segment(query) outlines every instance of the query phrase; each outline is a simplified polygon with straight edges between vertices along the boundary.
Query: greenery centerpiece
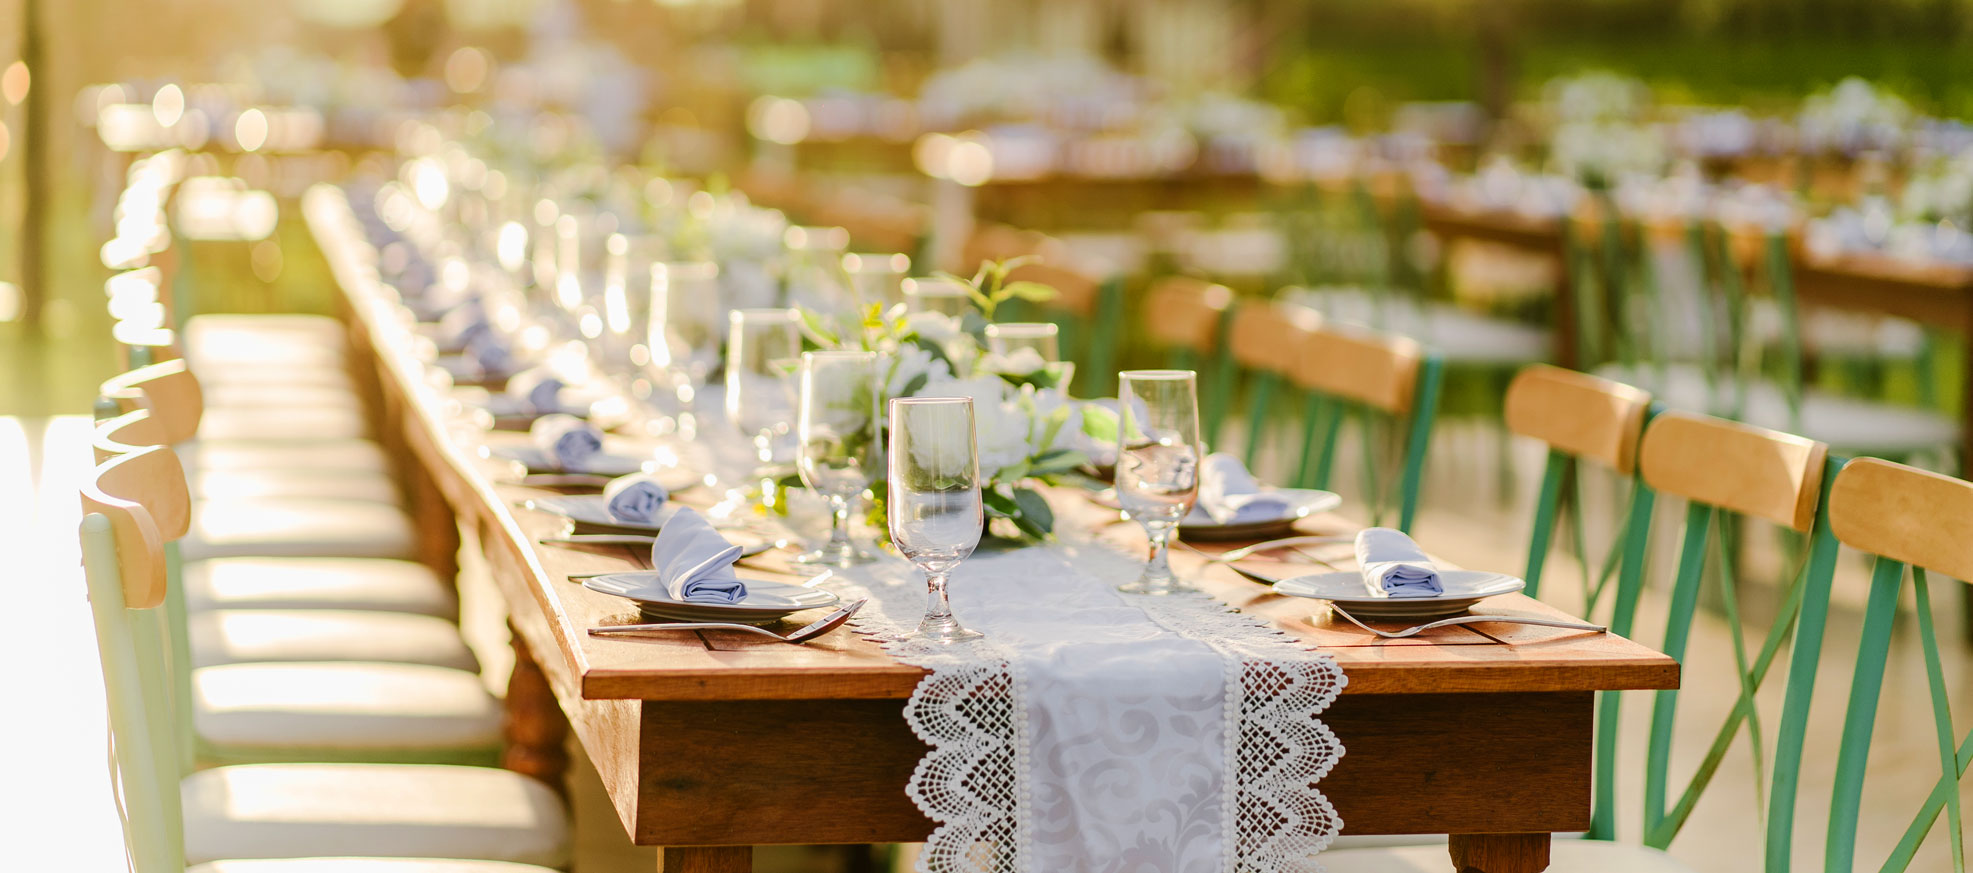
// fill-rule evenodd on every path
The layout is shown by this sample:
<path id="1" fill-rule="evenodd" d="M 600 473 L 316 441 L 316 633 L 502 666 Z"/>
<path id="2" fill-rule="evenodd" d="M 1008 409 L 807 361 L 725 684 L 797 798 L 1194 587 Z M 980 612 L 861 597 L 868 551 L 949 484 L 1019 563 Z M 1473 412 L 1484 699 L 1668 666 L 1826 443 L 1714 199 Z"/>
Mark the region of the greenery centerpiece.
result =
<path id="1" fill-rule="evenodd" d="M 985 330 L 1004 303 L 1017 299 L 1039 303 L 1053 298 L 1056 290 L 1034 281 L 1009 281 L 1008 274 L 1026 259 L 986 262 L 971 279 L 942 273 L 934 279 L 963 287 L 965 305 L 957 312 L 909 311 L 902 305 L 865 304 L 852 313 L 830 314 L 802 309 L 803 325 L 809 342 L 818 348 L 877 352 L 883 405 L 891 398 L 941 396 L 970 397 L 975 404 L 976 436 L 989 535 L 1012 539 L 1041 540 L 1051 536 L 1055 517 L 1035 485 L 1068 483 L 1079 477 L 1077 471 L 1114 445 L 1117 418 L 1106 405 L 1075 400 L 1066 394 L 1074 364 L 1046 361 L 1030 348 L 1003 355 L 989 350 Z M 872 484 L 872 524 L 883 530 L 885 482 Z"/>

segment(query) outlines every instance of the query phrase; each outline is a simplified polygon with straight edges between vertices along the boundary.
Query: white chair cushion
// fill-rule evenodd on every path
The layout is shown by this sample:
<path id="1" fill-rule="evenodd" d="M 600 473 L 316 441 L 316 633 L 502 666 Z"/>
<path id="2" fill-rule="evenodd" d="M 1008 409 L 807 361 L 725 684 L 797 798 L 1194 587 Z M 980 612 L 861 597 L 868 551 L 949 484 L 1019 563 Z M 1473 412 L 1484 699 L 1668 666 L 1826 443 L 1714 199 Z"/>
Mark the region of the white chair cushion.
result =
<path id="1" fill-rule="evenodd" d="M 453 619 L 458 615 L 458 600 L 448 585 L 426 566 L 410 561 L 381 559 L 242 557 L 184 563 L 182 573 L 187 609 L 194 612 L 215 609 L 324 609 L 399 612 Z"/>
<path id="2" fill-rule="evenodd" d="M 186 561 L 224 557 L 261 556 L 408 558 L 416 556 L 416 535 L 412 520 L 397 507 L 361 501 L 285 498 L 269 500 L 202 502 L 188 533 L 180 542 L 180 555 Z"/>
<path id="3" fill-rule="evenodd" d="M 474 673 L 424 665 L 363 662 L 233 664 L 201 668 L 192 671 L 193 723 L 197 737 L 221 759 L 258 755 L 278 758 L 286 750 L 382 751 L 479 749 L 496 747 L 500 743 L 501 709 Z"/>
<path id="4" fill-rule="evenodd" d="M 184 354 L 196 373 L 242 367 L 308 368 L 341 369 L 345 367 L 345 359 L 340 349 L 329 346 L 301 343 L 282 337 L 243 337 L 230 338 L 222 344 L 187 348 Z"/>
<path id="5" fill-rule="evenodd" d="M 359 410 L 331 407 L 307 408 L 303 407 L 233 408 L 207 408 L 201 419 L 198 431 L 199 439 L 232 440 L 309 440 L 362 438 L 371 432 L 367 420 Z"/>
<path id="6" fill-rule="evenodd" d="M 232 610 L 206 611 L 188 617 L 191 660 L 194 667 L 256 662 L 361 661 L 420 664 L 477 672 L 480 665 L 461 637 L 457 626 L 442 618 L 404 613 L 339 610 Z"/>
<path id="7" fill-rule="evenodd" d="M 359 413 L 363 409 L 361 398 L 353 391 L 330 386 L 308 384 L 291 386 L 272 383 L 233 382 L 201 387 L 206 410 L 241 408 L 330 408 Z"/>
<path id="8" fill-rule="evenodd" d="M 179 445 L 177 450 L 188 474 L 211 471 L 265 470 L 358 471 L 388 476 L 391 470 L 388 457 L 379 445 L 367 440 L 341 439 L 304 441 L 200 440 Z"/>
<path id="9" fill-rule="evenodd" d="M 1551 842 L 1551 862 L 1547 873 L 1691 873 L 1693 869 L 1662 851 L 1633 844 L 1599 841 L 1558 839 Z M 1443 844 L 1435 846 L 1417 846 L 1400 848 L 1331 850 L 1318 855 L 1316 859 L 1330 873 L 1444 873 L 1452 869 L 1447 848 Z"/>
<path id="10" fill-rule="evenodd" d="M 315 366 L 299 367 L 290 365 L 272 366 L 249 366 L 234 364 L 190 362 L 204 392 L 222 388 L 237 388 L 257 390 L 286 390 L 290 389 L 331 390 L 355 394 L 358 386 L 347 369 L 340 367 Z"/>
<path id="11" fill-rule="evenodd" d="M 299 469 L 270 470 L 205 470 L 191 477 L 192 496 L 200 500 L 230 501 L 278 498 L 315 498 L 364 501 L 397 505 L 401 496 L 396 485 L 390 478 L 376 472 Z"/>
<path id="12" fill-rule="evenodd" d="M 265 859 L 218 861 L 189 868 L 185 873 L 557 873 L 552 868 L 498 861 L 475 861 L 451 859 L 351 857 L 325 857 L 321 858 Z"/>
<path id="13" fill-rule="evenodd" d="M 568 862 L 568 827 L 564 805 L 547 786 L 528 777 L 498 769 L 455 766 L 351 764 L 271 764 L 222 767 L 195 773 L 181 783 L 187 863 L 200 864 L 231 858 L 310 858 L 358 850 L 376 856 L 497 860 L 554 867 Z"/>
<path id="14" fill-rule="evenodd" d="M 209 313 L 194 316 L 188 319 L 183 332 L 187 345 L 200 346 L 222 343 L 238 336 L 260 336 L 275 335 L 295 341 L 338 346 L 346 342 L 346 333 L 341 322 L 330 316 L 296 313 Z"/>

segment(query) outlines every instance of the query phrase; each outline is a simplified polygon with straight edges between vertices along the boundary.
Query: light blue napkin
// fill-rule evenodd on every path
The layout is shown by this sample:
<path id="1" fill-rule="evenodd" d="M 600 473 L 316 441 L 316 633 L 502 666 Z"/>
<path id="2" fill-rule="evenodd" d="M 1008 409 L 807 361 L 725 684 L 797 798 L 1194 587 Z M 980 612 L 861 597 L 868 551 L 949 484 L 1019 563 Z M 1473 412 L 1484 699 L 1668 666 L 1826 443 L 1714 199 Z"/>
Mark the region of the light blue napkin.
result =
<path id="1" fill-rule="evenodd" d="M 1198 506 L 1216 523 L 1222 525 L 1275 521 L 1288 516 L 1294 508 L 1293 495 L 1264 489 L 1238 457 L 1225 453 L 1214 453 L 1206 457 L 1201 468 Z"/>
<path id="2" fill-rule="evenodd" d="M 668 499 L 668 491 L 652 474 L 638 473 L 615 478 L 604 489 L 603 494 L 606 499 L 608 511 L 614 519 L 641 524 L 649 524 Z"/>
<path id="3" fill-rule="evenodd" d="M 601 432 L 583 420 L 567 414 L 549 414 L 536 419 L 530 429 L 530 437 L 536 447 L 550 458 L 560 470 L 581 472 L 589 459 L 601 452 L 603 441 Z"/>
<path id="4" fill-rule="evenodd" d="M 679 510 L 667 521 L 654 541 L 651 560 L 660 582 L 673 599 L 691 602 L 734 604 L 746 599 L 746 585 L 735 574 L 732 565 L 741 555 L 741 548 L 728 542 L 696 511 L 688 508 Z"/>
<path id="5" fill-rule="evenodd" d="M 504 341 L 489 329 L 474 333 L 466 343 L 466 353 L 483 374 L 494 375 L 510 373 L 515 369 L 516 361 L 512 351 Z"/>
<path id="6" fill-rule="evenodd" d="M 510 377 L 506 385 L 506 393 L 525 405 L 529 410 L 539 413 L 550 413 L 559 411 L 562 407 L 560 396 L 566 385 L 550 368 L 543 366 L 525 370 Z"/>
<path id="7" fill-rule="evenodd" d="M 1436 567 L 1411 538 L 1401 531 L 1387 528 L 1366 528 L 1357 535 L 1355 552 L 1366 587 L 1373 596 L 1399 598 L 1438 596 L 1443 593 L 1443 585 Z"/>

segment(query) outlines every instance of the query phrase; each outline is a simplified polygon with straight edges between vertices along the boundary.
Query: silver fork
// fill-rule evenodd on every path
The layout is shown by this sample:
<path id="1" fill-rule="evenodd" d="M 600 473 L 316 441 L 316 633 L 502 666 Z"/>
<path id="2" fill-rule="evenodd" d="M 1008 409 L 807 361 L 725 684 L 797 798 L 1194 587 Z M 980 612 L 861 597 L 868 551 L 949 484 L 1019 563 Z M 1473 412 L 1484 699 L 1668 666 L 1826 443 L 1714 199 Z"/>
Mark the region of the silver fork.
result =
<path id="1" fill-rule="evenodd" d="M 1195 554 L 1205 557 L 1208 564 L 1221 564 L 1250 580 L 1269 585 L 1275 584 L 1278 580 L 1244 570 L 1233 563 L 1257 552 L 1294 545 L 1310 544 L 1306 541 L 1321 539 L 1316 537 L 1299 537 L 1289 539 L 1262 543 L 1216 555 L 1199 549 L 1179 539 L 1172 540 L 1175 544 Z M 1313 563 L 1340 572 L 1343 568 L 1332 562 L 1312 555 L 1303 555 Z"/>
<path id="2" fill-rule="evenodd" d="M 1526 616 L 1515 616 L 1492 614 L 1480 614 L 1461 616 L 1436 621 L 1398 631 L 1386 631 L 1371 627 L 1350 614 L 1339 605 L 1332 602 L 1329 606 L 1333 612 L 1359 627 L 1379 637 L 1387 639 L 1400 639 L 1410 637 L 1427 630 L 1443 627 L 1487 622 L 1533 625 L 1606 633 L 1608 628 L 1600 625 Z"/>

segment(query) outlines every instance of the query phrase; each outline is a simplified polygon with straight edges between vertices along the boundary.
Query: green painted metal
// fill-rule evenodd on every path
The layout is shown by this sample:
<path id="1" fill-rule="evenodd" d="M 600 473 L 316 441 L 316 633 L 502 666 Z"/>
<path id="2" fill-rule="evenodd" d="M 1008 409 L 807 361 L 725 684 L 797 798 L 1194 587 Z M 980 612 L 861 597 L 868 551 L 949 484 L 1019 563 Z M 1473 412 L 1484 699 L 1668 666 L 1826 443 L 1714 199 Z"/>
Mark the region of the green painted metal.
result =
<path id="1" fill-rule="evenodd" d="M 1940 658 L 1938 639 L 1931 607 L 1929 586 L 1925 571 L 1922 567 L 1912 566 L 1912 573 L 1918 618 L 1942 774 L 1955 772 L 1958 766 L 1953 740 L 1953 729 L 1949 698 Z M 1962 798 L 1956 790 L 1947 797 L 1950 846 L 1955 873 L 1965 873 L 1966 867 Z"/>
<path id="2" fill-rule="evenodd" d="M 1667 613 L 1668 621 L 1662 651 L 1683 665 L 1699 595 L 1700 584 L 1706 561 L 1714 507 L 1694 502 L 1688 505 L 1678 568 Z M 1648 735 L 1644 820 L 1646 835 L 1657 832 L 1665 815 L 1668 776 L 1668 768 L 1660 765 L 1668 761 L 1679 692 L 1674 689 L 1656 691 Z"/>
<path id="3" fill-rule="evenodd" d="M 1872 575 L 1851 690 L 1837 759 L 1825 856 L 1825 871 L 1844 873 L 1853 869 L 1861 794 L 1896 611 L 1905 568 L 1902 563 L 1880 558 Z"/>
<path id="4" fill-rule="evenodd" d="M 1782 359 L 1780 366 L 1782 387 L 1789 406 L 1792 425 L 1799 429 L 1803 391 L 1802 376 L 1803 368 L 1800 341 L 1800 321 L 1792 277 L 1792 265 L 1788 239 L 1786 233 L 1773 233 L 1766 238 L 1764 267 L 1770 292 L 1781 317 L 1782 325 L 1780 340 Z"/>
<path id="5" fill-rule="evenodd" d="M 1611 632 L 1628 637 L 1633 631 L 1649 557 L 1649 528 L 1655 505 L 1655 492 L 1639 480 L 1634 480 L 1623 535 L 1623 557 L 1619 564 L 1616 597 L 1610 622 Z M 1617 746 L 1622 700 L 1621 692 L 1603 692 L 1599 694 L 1596 727 L 1592 821 L 1588 834 L 1591 839 L 1615 840 Z"/>
<path id="6" fill-rule="evenodd" d="M 1229 336 L 1234 307 L 1228 307 L 1221 315 L 1215 329 L 1212 351 L 1207 365 L 1210 369 L 1206 376 L 1211 387 L 1212 403 L 1208 406 L 1206 433 L 1210 444 L 1217 446 L 1226 420 L 1233 406 L 1238 380 L 1238 367 L 1232 357 Z"/>
<path id="7" fill-rule="evenodd" d="M 84 570 L 102 665 L 113 744 L 113 781 L 133 873 L 180 873 L 185 868 L 179 786 L 180 773 L 168 748 L 169 728 L 156 723 L 149 689 L 161 688 L 156 671 L 145 669 L 146 662 L 155 662 L 157 649 L 144 649 L 145 642 L 160 639 L 158 609 L 130 609 L 124 598 L 115 543 L 109 519 L 93 512 L 80 525 Z"/>
<path id="8" fill-rule="evenodd" d="M 1078 373 L 1089 373 L 1088 379 L 1081 384 L 1085 396 L 1112 396 L 1115 392 L 1115 379 L 1118 337 L 1124 314 L 1124 279 L 1120 276 L 1113 276 L 1103 281 L 1099 287 L 1099 296 L 1093 324 L 1088 326 L 1089 341 L 1085 353 L 1078 366 Z"/>
<path id="9" fill-rule="evenodd" d="M 1569 454 L 1550 448 L 1537 501 L 1524 579 L 1526 586 L 1523 592 L 1531 597 L 1539 597 L 1541 578 L 1549 547 L 1563 483 L 1569 469 L 1571 460 Z"/>
<path id="10" fill-rule="evenodd" d="M 1827 505 L 1820 507 L 1808 543 L 1808 558 L 1801 577 L 1799 602 L 1795 606 L 1795 630 L 1781 718 L 1777 727 L 1765 851 L 1765 870 L 1775 873 L 1788 870 L 1791 862 L 1792 830 L 1806 733 L 1827 618 L 1838 543 L 1829 528 Z M 1821 493 L 1826 495 L 1844 461 L 1834 457 L 1825 464 Z"/>
<path id="11" fill-rule="evenodd" d="M 1257 462 L 1259 452 L 1265 441 L 1266 429 L 1270 416 L 1273 398 L 1279 386 L 1281 378 L 1278 373 L 1263 370 L 1255 374 L 1251 382 L 1246 440 L 1243 456 L 1244 463 L 1251 469 Z"/>
<path id="12" fill-rule="evenodd" d="M 1948 774 L 1942 774 L 1920 811 L 1882 867 L 1880 871 L 1903 871 L 1908 868 L 1918 849 L 1935 824 L 1939 813 L 1960 793 L 1959 783 L 1973 762 L 1973 731 L 1969 731 L 1958 747 L 1956 768 Z"/>
<path id="13" fill-rule="evenodd" d="M 1316 488 L 1317 471 L 1322 462 L 1321 456 L 1326 448 L 1333 445 L 1335 431 L 1326 427 L 1333 418 L 1340 422 L 1340 409 L 1325 396 L 1314 392 L 1304 392 L 1304 401 L 1302 447 L 1294 480 L 1297 487 Z"/>
<path id="14" fill-rule="evenodd" d="M 1398 529 L 1408 531 L 1415 517 L 1420 496 L 1424 463 L 1429 446 L 1430 434 L 1436 416 L 1443 379 L 1443 362 L 1434 354 L 1425 358 L 1421 365 L 1414 397 L 1400 490 L 1401 510 Z"/>

